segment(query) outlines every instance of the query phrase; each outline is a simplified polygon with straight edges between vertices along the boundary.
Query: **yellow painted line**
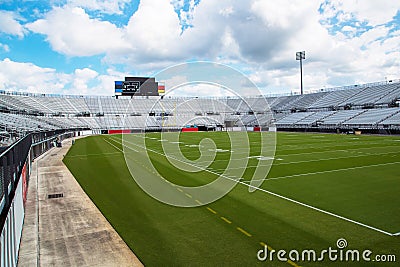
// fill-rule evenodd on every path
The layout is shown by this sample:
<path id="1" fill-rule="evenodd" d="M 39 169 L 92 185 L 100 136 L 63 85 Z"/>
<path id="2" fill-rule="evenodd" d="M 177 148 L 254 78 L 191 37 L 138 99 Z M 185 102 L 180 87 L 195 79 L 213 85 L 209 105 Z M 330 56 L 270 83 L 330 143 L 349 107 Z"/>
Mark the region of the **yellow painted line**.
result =
<path id="1" fill-rule="evenodd" d="M 185 194 L 186 196 L 190 198 L 192 198 L 192 196 L 190 194 L 186 193 Z"/>
<path id="2" fill-rule="evenodd" d="M 196 199 L 195 201 L 200 205 L 202 205 L 202 201 L 201 203 L 200 201 Z"/>
<path id="3" fill-rule="evenodd" d="M 294 262 L 289 259 L 286 261 L 291 265 L 295 267 L 301 267 L 298 265 Z"/>
<path id="4" fill-rule="evenodd" d="M 217 214 L 217 212 L 209 207 L 206 208 L 211 212 L 215 214 Z"/>
<path id="5" fill-rule="evenodd" d="M 263 242 L 260 242 L 260 245 L 264 247 L 267 246 L 267 249 L 271 251 L 272 249 L 273 251 L 273 248 L 267 245 Z"/>
<path id="6" fill-rule="evenodd" d="M 236 229 L 244 234 L 249 237 L 253 236 L 252 235 L 243 229 L 239 227 L 236 228 Z"/>
<path id="7" fill-rule="evenodd" d="M 295 267 L 300 267 L 300 265 L 298 265 L 294 262 L 289 259 L 288 258 L 287 263 Z M 272 250 L 274 250 L 272 247 L 268 246 L 263 242 L 260 242 L 260 245 L 264 247 L 267 246 L 267 249 L 271 251 Z"/>
<path id="8" fill-rule="evenodd" d="M 184 191 L 180 188 L 177 188 L 178 191 L 182 192 Z"/>
<path id="9" fill-rule="evenodd" d="M 226 222 L 226 223 L 231 224 L 232 222 L 226 218 L 221 216 L 220 218 Z"/>

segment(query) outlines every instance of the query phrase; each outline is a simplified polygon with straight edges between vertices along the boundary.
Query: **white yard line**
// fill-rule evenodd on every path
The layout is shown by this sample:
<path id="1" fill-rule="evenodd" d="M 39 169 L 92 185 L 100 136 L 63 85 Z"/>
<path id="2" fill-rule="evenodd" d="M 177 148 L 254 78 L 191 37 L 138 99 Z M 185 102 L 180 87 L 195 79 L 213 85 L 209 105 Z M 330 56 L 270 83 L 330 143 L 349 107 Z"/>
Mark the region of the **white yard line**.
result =
<path id="1" fill-rule="evenodd" d="M 110 142 L 108 141 L 104 138 L 103 139 L 104 141 L 112 146 L 118 150 L 123 153 L 123 150 L 119 148 Z"/>

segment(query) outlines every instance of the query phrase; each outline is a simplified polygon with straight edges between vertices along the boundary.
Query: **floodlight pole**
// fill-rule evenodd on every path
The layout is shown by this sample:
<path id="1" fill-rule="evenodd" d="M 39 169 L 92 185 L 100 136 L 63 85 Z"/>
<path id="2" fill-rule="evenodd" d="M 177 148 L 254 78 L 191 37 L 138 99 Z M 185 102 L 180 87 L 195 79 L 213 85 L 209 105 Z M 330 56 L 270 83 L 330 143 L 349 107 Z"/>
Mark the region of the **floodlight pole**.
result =
<path id="1" fill-rule="evenodd" d="M 296 52 L 296 60 L 299 60 L 300 62 L 300 75 L 301 91 L 301 95 L 303 95 L 303 77 L 302 64 L 302 60 L 305 59 L 305 51 L 299 51 L 301 52 Z"/>

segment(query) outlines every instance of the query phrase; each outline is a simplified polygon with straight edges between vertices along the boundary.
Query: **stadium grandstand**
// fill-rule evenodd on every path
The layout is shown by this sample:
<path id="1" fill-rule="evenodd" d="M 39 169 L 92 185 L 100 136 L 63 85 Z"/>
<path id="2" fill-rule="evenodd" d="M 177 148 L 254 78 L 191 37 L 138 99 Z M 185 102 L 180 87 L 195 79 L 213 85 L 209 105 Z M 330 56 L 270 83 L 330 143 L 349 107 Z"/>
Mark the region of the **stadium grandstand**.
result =
<path id="1" fill-rule="evenodd" d="M 249 97 L 244 99 L 229 97 L 202 98 L 196 97 L 153 97 L 117 98 L 113 96 L 71 96 L 22 93 L 0 91 L 0 141 L 2 145 L 7 145 L 29 133 L 48 130 L 77 129 L 87 130 L 93 133 L 106 133 L 117 130 L 145 131 L 178 130 L 186 127 L 193 126 L 208 130 L 225 129 L 232 127 L 257 127 L 266 128 L 275 123 L 278 130 L 291 131 L 346 131 L 354 129 L 358 129 L 371 133 L 399 133 L 400 127 L 399 115 L 400 89 L 400 81 L 392 81 L 326 89 L 321 89 L 317 92 L 302 95 L 268 96 Z M 273 115 L 264 104 L 266 100 L 269 105 Z"/>
<path id="2" fill-rule="evenodd" d="M 37 94 L 0 91 L 0 198 L 1 254 L 2 266 L 13 266 L 17 259 L 27 196 L 27 187 L 34 160 L 52 147 L 62 145 L 61 140 L 82 135 L 170 131 L 265 131 L 271 130 L 309 132 L 359 132 L 385 134 L 400 134 L 400 80 L 387 82 L 382 82 L 328 89 L 321 89 L 316 92 L 301 95 L 296 94 L 277 96 L 258 96 L 242 98 L 232 96 L 222 97 L 188 97 L 150 96 L 144 95 L 126 98 L 113 96 L 78 96 Z"/>

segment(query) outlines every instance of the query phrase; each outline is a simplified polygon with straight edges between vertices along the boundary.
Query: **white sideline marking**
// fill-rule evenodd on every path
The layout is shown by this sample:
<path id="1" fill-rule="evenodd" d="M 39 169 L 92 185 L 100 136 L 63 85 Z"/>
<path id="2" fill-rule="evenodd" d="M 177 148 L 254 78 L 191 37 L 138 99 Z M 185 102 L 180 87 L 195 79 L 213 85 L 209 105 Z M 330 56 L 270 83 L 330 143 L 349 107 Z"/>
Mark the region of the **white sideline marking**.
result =
<path id="1" fill-rule="evenodd" d="M 260 161 L 267 160 L 275 160 L 273 159 L 278 160 L 283 160 L 279 158 L 270 157 L 266 156 L 250 156 L 246 158 L 252 159 L 254 158 Z"/>
<path id="2" fill-rule="evenodd" d="M 373 167 L 384 166 L 388 165 L 399 164 L 400 162 L 392 162 L 388 163 L 384 163 L 371 165 L 368 165 L 353 167 L 339 169 L 331 170 L 316 172 L 307 173 L 291 175 L 287 176 L 276 177 L 264 179 L 262 179 L 267 181 L 270 180 L 276 180 L 289 178 L 303 176 L 310 175 L 327 173 L 334 172 L 344 171 L 357 169 Z"/>
<path id="3" fill-rule="evenodd" d="M 124 151 L 119 148 L 115 146 L 115 145 L 108 141 L 104 138 L 103 139 L 103 140 L 118 150 L 123 153 L 123 152 Z M 134 150 L 134 151 L 138 152 L 135 150 Z M 115 141 L 114 138 L 113 140 Z"/>
<path id="4" fill-rule="evenodd" d="M 295 144 L 296 145 L 280 145 L 281 151 L 291 150 L 306 149 L 313 149 L 330 148 L 341 147 L 345 144 L 334 145 L 331 144 L 335 144 L 338 142 L 324 142 L 324 145 L 314 146 L 303 146 Z M 378 144 L 382 144 L 382 142 L 377 142 L 359 141 L 351 141 L 353 142 L 344 143 L 348 145 L 354 146 L 354 144 L 358 144 L 359 143 L 373 145 Z M 384 146 L 380 146 L 367 148 L 368 149 L 380 148 L 385 147 L 390 147 L 393 145 L 388 145 Z M 333 150 L 336 151 L 341 151 L 340 149 L 338 150 Z M 356 149 L 360 149 L 360 148 L 354 148 Z M 346 150 L 342 150 L 344 151 L 348 150 L 347 148 Z M 361 149 L 365 149 L 366 148 L 362 148 Z"/>
<path id="5" fill-rule="evenodd" d="M 397 235 L 397 233 L 395 234 L 390 233 L 381 229 L 368 225 L 362 223 L 342 216 L 333 213 L 328 211 L 323 210 L 318 208 L 298 201 L 272 192 L 258 187 L 253 186 L 244 182 L 238 180 L 237 178 L 235 179 L 219 174 L 207 169 L 204 169 L 204 171 L 220 176 L 224 178 L 229 179 L 235 181 L 239 184 L 243 185 L 247 187 L 255 189 L 263 192 L 280 198 L 294 203 L 320 212 L 340 219 L 350 222 L 381 233 L 391 236 Z M 157 153 L 166 157 L 170 157 L 164 154 L 159 152 L 153 151 L 153 152 Z M 198 167 L 197 166 L 187 162 L 183 162 L 194 167 Z M 132 148 L 121 143 L 118 143 L 128 148 L 133 150 Z M 136 146 L 140 146 L 127 141 L 125 141 Z M 179 159 L 173 158 L 176 160 L 180 161 Z M 113 140 L 117 143 L 119 141 Z M 120 150 L 117 146 L 116 149 Z"/>
<path id="6" fill-rule="evenodd" d="M 316 162 L 323 161 L 341 159 L 346 159 L 362 157 L 371 156 L 385 155 L 396 154 L 390 157 L 397 157 L 398 152 L 389 152 L 387 153 L 366 153 L 361 155 L 357 155 L 345 157 L 325 158 L 320 159 L 316 159 L 300 161 L 285 162 L 281 163 L 274 162 L 273 165 L 275 166 L 286 165 L 302 163 Z M 259 166 L 268 166 L 266 165 L 249 165 L 245 168 L 253 168 Z M 284 159 L 279 158 L 275 158 L 276 161 L 281 161 Z M 214 169 L 218 171 L 223 171 L 223 169 Z M 251 158 L 256 158 L 259 156 L 254 156 L 252 157 L 248 157 Z M 226 161 L 224 160 L 213 160 L 216 161 Z M 230 168 L 233 169 L 242 169 L 240 168 Z M 236 160 L 240 160 L 242 159 L 238 159 Z"/>
<path id="7" fill-rule="evenodd" d="M 187 147 L 200 147 L 200 145 L 190 144 L 192 145 L 184 145 Z"/>
<path id="8" fill-rule="evenodd" d="M 372 150 L 381 148 L 394 147 L 391 145 L 386 145 L 388 146 L 370 147 L 359 148 L 343 149 L 333 150 L 329 151 L 311 152 L 295 153 L 291 154 L 287 154 L 281 155 L 282 157 L 287 156 L 307 155 L 310 154 L 324 154 L 329 153 L 344 152 L 348 152 L 360 150 Z M 319 147 L 322 148 L 329 148 L 327 147 Z M 314 148 L 318 148 L 316 147 L 312 147 L 312 149 Z M 288 150 L 287 148 L 286 150 Z M 283 149 L 282 151 L 284 151 Z"/>
<path id="9" fill-rule="evenodd" d="M 209 149 L 208 151 L 223 152 L 234 152 L 229 150 L 223 149 L 216 148 L 218 149 L 213 150 L 215 149 Z"/>
<path id="10" fill-rule="evenodd" d="M 301 163 L 305 163 L 323 161 L 329 160 L 344 159 L 361 157 L 372 156 L 384 155 L 393 154 L 399 154 L 399 152 L 398 151 L 394 152 L 376 153 L 368 153 L 353 151 L 347 151 L 352 154 L 356 153 L 359 155 L 356 155 L 341 157 L 323 158 L 306 160 L 300 161 L 295 161 L 280 163 L 274 163 L 274 165 L 285 165 Z M 281 157 L 290 157 L 290 155 L 281 155 Z M 260 156 L 258 156 L 251 156 L 247 158 L 256 158 Z M 283 160 L 285 159 L 279 158 L 275 158 L 275 160 Z M 215 162 L 218 161 L 226 161 L 222 159 L 220 160 L 214 160 Z M 315 152 L 318 153 L 325 153 L 323 152 Z M 314 154 L 312 153 L 305 153 L 308 154 Z M 237 160 L 243 160 L 241 159 L 234 159 Z M 250 167 L 256 167 L 254 166 L 247 166 Z M 296 155 L 298 154 L 294 154 L 292 155 Z"/>
<path id="11" fill-rule="evenodd" d="M 366 153 L 360 152 L 363 154 L 358 153 L 359 155 L 350 156 L 342 157 L 326 158 L 314 159 L 299 161 L 286 162 L 282 163 L 277 163 L 273 165 L 285 165 L 290 164 L 305 163 L 323 161 L 330 160 L 343 159 L 356 158 L 360 157 L 375 156 L 382 155 L 395 154 L 399 154 L 399 152 L 395 152 L 379 153 Z M 348 152 L 351 153 L 357 153 L 355 152 Z"/>
<path id="12" fill-rule="evenodd" d="M 392 234 L 394 236 L 399 236 L 400 234 L 400 232 Z"/>

